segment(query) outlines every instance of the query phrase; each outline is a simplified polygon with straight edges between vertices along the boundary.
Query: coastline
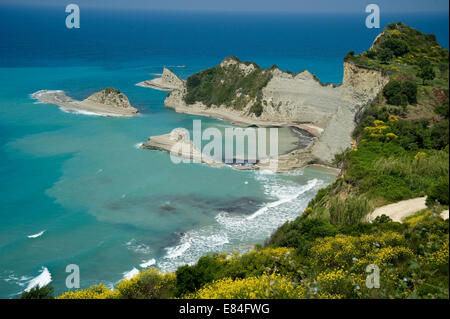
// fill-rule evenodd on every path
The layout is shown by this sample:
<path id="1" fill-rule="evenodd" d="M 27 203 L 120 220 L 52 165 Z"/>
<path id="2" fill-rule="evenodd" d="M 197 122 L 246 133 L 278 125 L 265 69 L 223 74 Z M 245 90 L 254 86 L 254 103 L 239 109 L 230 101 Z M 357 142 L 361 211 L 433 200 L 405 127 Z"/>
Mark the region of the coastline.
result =
<path id="1" fill-rule="evenodd" d="M 324 129 L 311 123 L 295 123 L 284 121 L 276 121 L 260 120 L 255 117 L 243 116 L 242 112 L 233 110 L 228 108 L 217 107 L 213 106 L 209 107 L 196 105 L 197 104 L 186 106 L 175 106 L 165 103 L 165 107 L 173 110 L 178 113 L 201 116 L 212 118 L 240 126 L 247 127 L 257 126 L 258 127 L 292 127 L 303 130 L 316 137 L 320 136 Z"/>

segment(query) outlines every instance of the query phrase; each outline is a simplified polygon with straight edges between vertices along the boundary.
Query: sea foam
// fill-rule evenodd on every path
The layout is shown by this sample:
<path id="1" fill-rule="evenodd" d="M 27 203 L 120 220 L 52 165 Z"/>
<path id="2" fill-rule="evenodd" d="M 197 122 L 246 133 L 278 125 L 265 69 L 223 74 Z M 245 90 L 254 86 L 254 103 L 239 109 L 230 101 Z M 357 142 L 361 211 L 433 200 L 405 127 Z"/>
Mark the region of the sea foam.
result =
<path id="1" fill-rule="evenodd" d="M 28 285 L 25 291 L 30 291 L 32 288 L 37 287 L 43 287 L 49 284 L 52 280 L 51 274 L 47 268 L 46 267 L 42 267 L 41 272 L 38 276 L 32 279 L 28 282 Z"/>
<path id="2" fill-rule="evenodd" d="M 125 279 L 131 279 L 139 274 L 139 270 L 138 269 L 134 267 L 134 268 L 129 271 L 123 273 Z"/>
<path id="3" fill-rule="evenodd" d="M 178 244 L 165 249 L 167 254 L 157 261 L 158 267 L 164 271 L 174 271 L 178 267 L 186 264 L 190 265 L 194 263 L 202 256 L 208 253 L 221 252 L 232 252 L 238 247 L 250 246 L 269 237 L 271 233 L 284 223 L 293 220 L 306 208 L 307 204 L 317 190 L 324 186 L 324 182 L 317 179 L 310 180 L 305 184 L 300 186 L 295 182 L 291 182 L 274 175 L 259 172 L 255 172 L 255 179 L 261 183 L 267 196 L 275 199 L 260 208 L 250 215 L 238 215 L 224 211 L 218 213 L 215 218 L 216 223 L 186 232 L 179 240 Z"/>
<path id="4" fill-rule="evenodd" d="M 35 238 L 39 237 L 44 234 L 46 230 L 44 230 L 36 234 L 26 236 L 29 238 Z"/>

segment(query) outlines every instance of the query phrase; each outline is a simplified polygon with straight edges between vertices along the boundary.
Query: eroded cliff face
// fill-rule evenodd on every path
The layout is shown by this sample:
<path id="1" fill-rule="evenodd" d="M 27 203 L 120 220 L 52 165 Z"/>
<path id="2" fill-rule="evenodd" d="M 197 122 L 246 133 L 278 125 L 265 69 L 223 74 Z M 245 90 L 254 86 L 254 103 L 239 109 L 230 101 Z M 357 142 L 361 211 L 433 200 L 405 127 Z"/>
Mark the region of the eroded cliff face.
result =
<path id="1" fill-rule="evenodd" d="M 344 73 L 342 87 L 342 94 L 340 98 L 340 104 L 335 113 L 332 115 L 319 139 L 312 147 L 312 154 L 317 161 L 326 164 L 331 164 L 335 155 L 340 153 L 351 146 L 351 136 L 356 124 L 356 118 L 357 114 L 370 104 L 370 103 L 378 94 L 389 81 L 389 77 L 381 71 L 360 67 L 350 62 L 344 62 Z"/>
<path id="2" fill-rule="evenodd" d="M 272 78 L 267 85 L 262 90 L 262 97 L 263 111 L 259 118 L 270 121 L 276 120 L 294 124 L 307 123 L 311 123 L 320 127 L 325 127 L 327 122 L 332 114 L 337 110 L 342 90 L 340 86 L 328 85 L 323 85 L 308 71 L 304 71 L 298 74 L 292 74 L 280 71 L 279 69 L 272 70 Z"/>
<path id="3" fill-rule="evenodd" d="M 258 117 L 251 111 L 253 106 L 257 102 L 256 98 L 249 98 L 247 105 L 240 109 L 222 105 L 215 105 L 207 106 L 200 102 L 188 104 L 184 101 L 187 91 L 185 82 L 178 88 L 171 91 L 165 101 L 165 106 L 173 108 L 178 112 L 218 117 L 235 122 L 258 125 L 312 125 L 319 128 L 320 135 L 313 145 L 301 152 L 309 152 L 308 162 L 316 162 L 331 165 L 335 155 L 351 146 L 351 135 L 356 125 L 355 116 L 374 99 L 388 81 L 389 77 L 380 71 L 357 66 L 351 62 L 344 62 L 344 73 L 342 85 L 322 84 L 307 70 L 297 74 L 282 71 L 275 67 L 264 71 L 271 72 L 272 78 L 261 90 L 260 102 L 262 106 L 262 111 Z M 250 76 L 255 69 L 255 64 L 244 63 L 234 59 L 227 58 L 219 65 L 224 68 L 237 64 L 245 76 Z"/>

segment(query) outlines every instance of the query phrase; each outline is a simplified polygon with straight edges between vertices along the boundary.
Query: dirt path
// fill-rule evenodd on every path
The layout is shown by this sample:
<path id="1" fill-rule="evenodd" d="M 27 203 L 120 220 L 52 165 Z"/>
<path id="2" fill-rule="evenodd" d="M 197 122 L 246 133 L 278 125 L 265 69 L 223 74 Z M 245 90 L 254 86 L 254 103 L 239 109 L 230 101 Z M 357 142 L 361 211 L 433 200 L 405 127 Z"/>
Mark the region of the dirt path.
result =
<path id="1" fill-rule="evenodd" d="M 408 200 L 402 201 L 396 203 L 383 206 L 376 209 L 370 214 L 368 216 L 368 221 L 373 221 L 377 217 L 382 215 L 386 215 L 390 217 L 393 221 L 400 222 L 406 217 L 410 216 L 419 211 L 428 207 L 425 204 L 426 197 L 419 197 L 421 198 L 416 198 Z"/>

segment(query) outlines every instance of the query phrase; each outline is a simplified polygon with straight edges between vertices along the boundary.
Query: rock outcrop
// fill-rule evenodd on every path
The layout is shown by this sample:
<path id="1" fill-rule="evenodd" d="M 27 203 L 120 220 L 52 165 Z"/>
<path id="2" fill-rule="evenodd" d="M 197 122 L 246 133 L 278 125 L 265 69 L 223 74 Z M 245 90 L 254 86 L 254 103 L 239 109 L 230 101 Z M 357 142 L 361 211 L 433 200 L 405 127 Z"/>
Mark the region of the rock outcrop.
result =
<path id="1" fill-rule="evenodd" d="M 184 86 L 184 81 L 177 76 L 170 70 L 164 67 L 162 75 L 160 78 L 156 78 L 151 80 L 147 80 L 136 84 L 138 86 L 146 87 L 164 91 L 178 90 L 182 90 Z"/>
<path id="2" fill-rule="evenodd" d="M 313 155 L 317 162 L 325 164 L 331 164 L 335 155 L 345 151 L 351 144 L 351 135 L 356 125 L 357 116 L 378 94 L 389 81 L 389 76 L 383 72 L 363 67 L 357 66 L 351 62 L 344 62 L 344 75 L 341 88 L 342 92 L 339 105 L 335 112 L 328 121 L 322 134 L 311 149 Z"/>
<path id="3" fill-rule="evenodd" d="M 113 88 L 107 88 L 97 92 L 82 101 L 75 100 L 68 96 L 63 91 L 53 90 L 43 90 L 33 93 L 31 96 L 43 103 L 56 105 L 66 111 L 103 116 L 116 117 L 129 117 L 136 116 L 138 112 L 137 108 L 132 107 L 126 95 Z"/>
<path id="4" fill-rule="evenodd" d="M 165 151 L 178 158 L 193 161 L 199 163 L 204 163 L 213 166 L 225 166 L 225 164 L 217 161 L 210 157 L 202 153 L 202 151 L 190 140 L 188 132 L 184 129 L 180 128 L 175 128 L 171 133 L 158 136 L 152 136 L 148 138 L 148 141 L 142 144 L 140 148 L 154 150 Z"/>
<path id="5" fill-rule="evenodd" d="M 110 87 L 99 91 L 93 94 L 81 102 L 94 103 L 120 108 L 130 108 L 132 107 L 128 99 L 124 94 L 119 91 L 115 89 Z"/>

